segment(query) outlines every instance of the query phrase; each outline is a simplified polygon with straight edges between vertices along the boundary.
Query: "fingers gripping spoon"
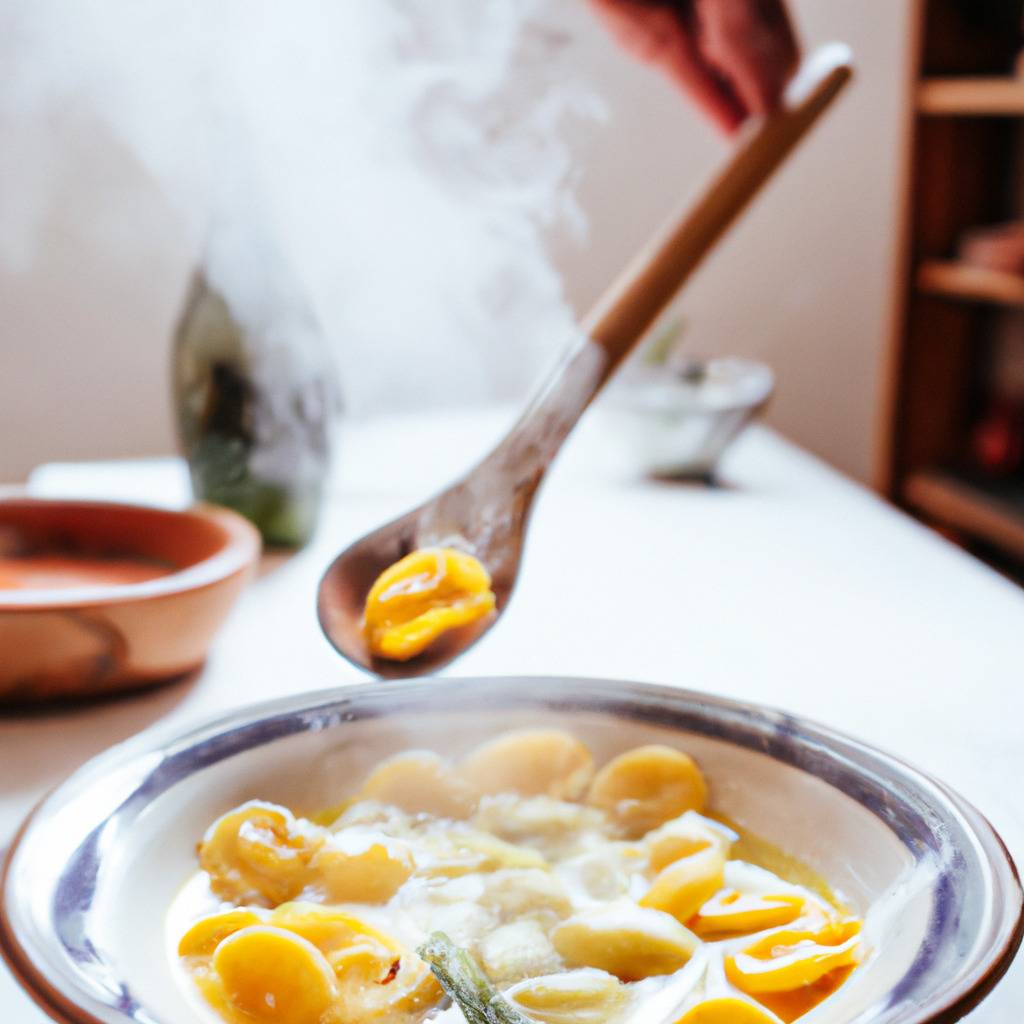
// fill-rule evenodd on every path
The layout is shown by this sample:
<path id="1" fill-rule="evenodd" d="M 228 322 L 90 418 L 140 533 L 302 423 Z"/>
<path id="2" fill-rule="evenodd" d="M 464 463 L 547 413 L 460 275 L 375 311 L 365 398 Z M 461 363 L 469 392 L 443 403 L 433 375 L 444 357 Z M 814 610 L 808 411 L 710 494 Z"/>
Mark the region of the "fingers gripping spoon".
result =
<path id="1" fill-rule="evenodd" d="M 831 44 L 811 54 L 790 86 L 782 109 L 748 128 L 727 163 L 705 190 L 638 255 L 583 322 L 579 336 L 503 440 L 467 474 L 429 501 L 358 540 L 334 559 L 321 580 L 318 598 L 319 621 L 329 641 L 348 661 L 373 674 L 393 678 L 425 674 L 444 666 L 475 643 L 494 623 L 506 607 L 517 578 L 531 505 L 545 472 L 586 407 L 708 253 L 852 77 L 850 54 L 845 45 Z M 454 546 L 474 554 L 490 572 L 496 600 L 495 615 L 442 636 L 424 653 L 404 663 L 372 657 L 363 635 L 363 612 L 367 593 L 381 572 L 415 549 L 438 546 Z"/>

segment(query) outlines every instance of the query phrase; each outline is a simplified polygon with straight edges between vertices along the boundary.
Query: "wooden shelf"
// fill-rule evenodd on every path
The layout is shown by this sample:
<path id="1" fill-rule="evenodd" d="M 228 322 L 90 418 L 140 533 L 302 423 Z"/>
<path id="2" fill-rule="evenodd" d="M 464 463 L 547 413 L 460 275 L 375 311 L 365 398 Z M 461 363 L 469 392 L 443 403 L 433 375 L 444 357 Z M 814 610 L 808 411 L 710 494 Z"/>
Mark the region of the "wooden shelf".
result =
<path id="1" fill-rule="evenodd" d="M 980 301 L 1015 307 L 1024 308 L 1024 276 L 970 265 L 953 261 L 926 261 L 917 270 L 917 289 L 930 294 L 941 295 L 967 301 Z"/>
<path id="2" fill-rule="evenodd" d="M 913 474 L 905 482 L 904 497 L 908 504 L 937 522 L 988 542 L 1016 558 L 1024 559 L 1024 507 L 951 475 L 939 472 L 922 472 Z"/>
<path id="3" fill-rule="evenodd" d="M 1005 77 L 935 78 L 923 80 L 917 87 L 916 105 L 919 112 L 928 115 L 995 116 L 1024 116 L 1024 79 Z"/>

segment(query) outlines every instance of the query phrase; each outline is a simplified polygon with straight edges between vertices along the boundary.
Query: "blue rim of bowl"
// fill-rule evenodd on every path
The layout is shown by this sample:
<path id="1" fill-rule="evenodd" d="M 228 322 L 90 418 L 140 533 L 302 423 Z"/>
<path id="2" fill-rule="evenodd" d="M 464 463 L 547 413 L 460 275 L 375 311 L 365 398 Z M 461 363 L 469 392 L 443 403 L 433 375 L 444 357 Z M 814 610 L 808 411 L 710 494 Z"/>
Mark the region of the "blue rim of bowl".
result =
<path id="1" fill-rule="evenodd" d="M 151 728 L 88 761 L 40 801 L 13 838 L 0 873 L 0 954 L 30 997 L 62 1024 L 107 1024 L 116 1018 L 97 1016 L 74 1001 L 76 994 L 56 986 L 17 937 L 8 906 L 7 889 L 14 863 L 37 818 L 67 793 L 79 792 L 118 765 L 123 768 L 147 755 L 163 754 L 158 766 L 146 779 L 159 772 L 163 789 L 143 794 L 148 800 L 197 770 L 257 746 L 307 731 L 335 727 L 350 721 L 418 710 L 437 712 L 437 691 L 464 692 L 469 701 L 456 705 L 461 712 L 474 700 L 493 709 L 486 690 L 496 687 L 508 706 L 564 711 L 594 711 L 667 726 L 750 748 L 819 778 L 868 809 L 904 840 L 928 840 L 924 832 L 904 836 L 874 797 L 885 784 L 876 769 L 884 768 L 963 819 L 965 831 L 977 841 L 998 892 L 1008 898 L 996 908 L 1002 911 L 999 944 L 973 959 L 969 971 L 934 995 L 935 1003 L 891 1019 L 902 1024 L 953 1024 L 977 1006 L 1005 974 L 1024 939 L 1024 896 L 1017 868 L 1002 839 L 981 812 L 946 785 L 892 755 L 834 729 L 775 708 L 657 684 L 568 677 L 524 676 L 408 680 L 402 683 L 368 683 L 307 692 L 241 708 L 184 727 L 177 723 Z M 895 997 L 930 967 L 938 944 L 925 944 L 881 1012 L 892 1009 Z M 957 924 L 941 901 L 951 895 L 941 887 L 932 907 L 932 924 L 944 933 Z M 377 713 L 353 713 L 361 698 L 376 698 L 392 705 Z M 96 1009 L 118 1013 L 117 1021 L 142 1020 L 128 1015 L 129 1008 L 96 1003 Z M 86 840 L 75 852 L 89 862 L 95 854 Z M 845 777 L 836 773 L 840 763 L 856 769 Z M 874 1018 L 861 1014 L 849 1024 L 865 1024 Z M 185 755 L 192 755 L 187 771 L 180 771 Z M 86 837 L 93 840 L 107 816 Z M 89 997 L 79 984 L 76 997 Z M 546 689 L 544 694 L 532 694 L 531 687 Z M 719 718 L 706 714 L 713 707 Z"/>

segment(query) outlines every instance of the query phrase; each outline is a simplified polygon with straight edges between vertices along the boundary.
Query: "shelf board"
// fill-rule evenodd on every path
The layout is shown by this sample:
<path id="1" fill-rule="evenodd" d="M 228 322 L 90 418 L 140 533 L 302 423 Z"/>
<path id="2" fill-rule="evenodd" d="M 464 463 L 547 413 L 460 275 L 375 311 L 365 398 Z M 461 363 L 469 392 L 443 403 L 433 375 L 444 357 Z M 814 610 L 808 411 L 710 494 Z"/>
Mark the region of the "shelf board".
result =
<path id="1" fill-rule="evenodd" d="M 926 261 L 919 266 L 917 274 L 917 287 L 924 292 L 969 301 L 982 301 L 1015 307 L 1024 308 L 1024 276 L 988 269 L 954 261 Z"/>
<path id="2" fill-rule="evenodd" d="M 937 472 L 922 472 L 910 475 L 904 487 L 904 497 L 909 505 L 939 523 L 990 543 L 1016 558 L 1024 559 L 1024 503 L 1017 502 L 947 473 Z"/>
<path id="3" fill-rule="evenodd" d="M 1007 76 L 984 77 L 929 78 L 919 83 L 916 96 L 916 104 L 918 112 L 928 115 L 997 116 L 1024 116 L 1024 80 Z"/>

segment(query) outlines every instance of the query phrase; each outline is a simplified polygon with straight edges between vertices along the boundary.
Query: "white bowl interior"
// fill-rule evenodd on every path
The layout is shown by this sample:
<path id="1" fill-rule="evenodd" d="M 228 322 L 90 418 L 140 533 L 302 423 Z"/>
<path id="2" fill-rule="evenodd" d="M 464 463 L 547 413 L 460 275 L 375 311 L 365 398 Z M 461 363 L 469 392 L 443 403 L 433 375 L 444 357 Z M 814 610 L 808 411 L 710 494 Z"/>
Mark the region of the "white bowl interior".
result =
<path id="1" fill-rule="evenodd" d="M 386 756 L 415 746 L 457 756 L 487 736 L 539 721 L 571 730 L 590 745 L 599 763 L 632 746 L 659 741 L 683 748 L 698 760 L 709 779 L 715 808 L 753 833 L 776 844 L 814 869 L 859 913 L 868 915 L 868 943 L 885 942 L 885 956 L 874 956 L 833 999 L 803 1020 L 850 1020 L 880 997 L 909 968 L 927 927 L 930 905 L 921 877 L 914 886 L 915 862 L 893 832 L 860 804 L 820 779 L 760 753 L 723 741 L 643 722 L 625 722 L 593 712 L 502 711 L 491 714 L 420 714 L 408 719 L 392 717 L 356 721 L 337 731 L 300 733 L 244 752 L 189 776 L 153 801 L 112 849 L 99 879 L 92 932 L 118 977 L 132 979 L 133 995 L 163 1024 L 193 1021 L 196 1007 L 186 999 L 172 969 L 163 926 L 167 910 L 183 882 L 196 868 L 195 845 L 211 821 L 226 810 L 250 798 L 268 799 L 304 812 L 332 806 L 354 791 L 367 771 Z"/>

